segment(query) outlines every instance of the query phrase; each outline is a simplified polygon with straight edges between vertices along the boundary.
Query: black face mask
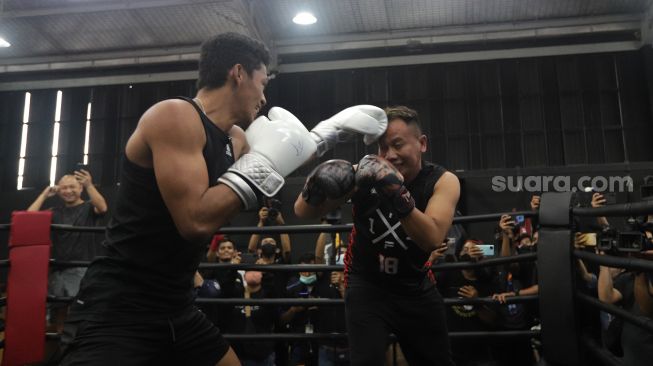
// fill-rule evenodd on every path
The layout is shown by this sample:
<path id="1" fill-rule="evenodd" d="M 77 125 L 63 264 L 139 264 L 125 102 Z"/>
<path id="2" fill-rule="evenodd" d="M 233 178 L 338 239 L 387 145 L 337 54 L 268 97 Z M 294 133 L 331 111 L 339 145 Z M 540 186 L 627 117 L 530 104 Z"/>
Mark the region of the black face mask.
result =
<path id="1" fill-rule="evenodd" d="M 464 254 L 459 257 L 459 261 L 464 262 L 476 262 L 476 260 L 472 258 L 469 254 Z"/>
<path id="2" fill-rule="evenodd" d="M 535 251 L 535 247 L 534 245 L 532 246 L 528 246 L 518 247 L 516 250 L 518 254 L 522 254 L 534 252 Z"/>
<path id="3" fill-rule="evenodd" d="M 275 256 L 276 252 L 276 245 L 272 244 L 263 244 L 261 247 L 261 255 L 264 257 L 269 258 Z"/>

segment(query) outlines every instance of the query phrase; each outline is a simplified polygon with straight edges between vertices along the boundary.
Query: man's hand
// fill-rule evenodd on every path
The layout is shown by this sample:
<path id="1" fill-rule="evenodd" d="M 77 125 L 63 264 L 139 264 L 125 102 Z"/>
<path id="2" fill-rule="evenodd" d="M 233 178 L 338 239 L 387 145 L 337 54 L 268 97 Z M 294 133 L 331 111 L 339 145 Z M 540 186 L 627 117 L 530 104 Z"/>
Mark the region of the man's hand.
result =
<path id="1" fill-rule="evenodd" d="M 285 222 L 282 215 L 280 211 L 279 210 L 275 221 L 277 225 L 284 225 Z"/>
<path id="2" fill-rule="evenodd" d="M 471 244 L 467 249 L 467 253 L 470 257 L 475 259 L 479 259 L 483 257 L 483 250 L 475 244 Z"/>
<path id="3" fill-rule="evenodd" d="M 533 195 L 531 199 L 530 206 L 533 211 L 535 211 L 539 209 L 540 201 L 541 197 L 538 195 Z"/>
<path id="4" fill-rule="evenodd" d="M 384 158 L 374 155 L 366 155 L 359 162 L 355 177 L 356 181 L 356 186 L 360 189 L 367 189 L 374 187 L 376 191 L 388 199 L 397 214 L 400 218 L 406 217 L 415 207 L 415 202 L 407 188 L 404 185 L 404 179 L 400 172 L 389 162 Z"/>
<path id="5" fill-rule="evenodd" d="M 42 191 L 41 196 L 45 197 L 43 198 L 48 198 L 52 197 L 57 194 L 58 190 L 58 186 L 54 185 L 56 186 L 48 186 Z"/>
<path id="6" fill-rule="evenodd" d="M 502 231 L 503 235 L 507 236 L 508 238 L 513 239 L 514 235 L 513 231 L 515 223 L 512 219 L 510 215 L 502 215 L 499 225 Z"/>
<path id="7" fill-rule="evenodd" d="M 446 252 L 448 248 L 448 244 L 447 243 L 443 243 L 441 247 L 436 249 L 432 251 L 429 257 L 428 262 L 433 263 L 437 263 L 440 259 L 444 257 Z"/>
<path id="8" fill-rule="evenodd" d="M 331 284 L 341 286 L 339 285 L 344 284 L 344 276 L 343 272 L 335 271 L 333 273 L 332 271 L 330 278 L 330 282 Z"/>
<path id="9" fill-rule="evenodd" d="M 602 194 L 600 193 L 595 193 L 592 195 L 591 206 L 591 207 L 595 208 L 604 206 L 606 202 L 606 200 Z"/>
<path id="10" fill-rule="evenodd" d="M 236 251 L 230 262 L 232 264 L 240 264 L 242 259 L 241 256 L 242 253 L 240 251 Z"/>
<path id="11" fill-rule="evenodd" d="M 266 207 L 262 207 L 259 211 L 258 213 L 259 217 L 259 224 L 261 224 L 261 225 L 265 223 L 268 217 L 269 213 L 269 209 Z"/>
<path id="12" fill-rule="evenodd" d="M 87 171 L 83 169 L 74 172 L 74 175 L 77 180 L 80 184 L 86 188 L 90 186 L 92 183 L 92 179 L 91 174 Z"/>
<path id="13" fill-rule="evenodd" d="M 492 297 L 492 298 L 499 301 L 499 303 L 504 304 L 506 303 L 506 298 L 515 296 L 515 293 L 513 292 L 503 292 L 505 293 L 495 294 Z"/>
<path id="14" fill-rule="evenodd" d="M 466 298 L 477 298 L 478 296 L 478 292 L 475 288 L 474 286 L 468 285 L 460 288 L 458 292 L 458 295 Z"/>

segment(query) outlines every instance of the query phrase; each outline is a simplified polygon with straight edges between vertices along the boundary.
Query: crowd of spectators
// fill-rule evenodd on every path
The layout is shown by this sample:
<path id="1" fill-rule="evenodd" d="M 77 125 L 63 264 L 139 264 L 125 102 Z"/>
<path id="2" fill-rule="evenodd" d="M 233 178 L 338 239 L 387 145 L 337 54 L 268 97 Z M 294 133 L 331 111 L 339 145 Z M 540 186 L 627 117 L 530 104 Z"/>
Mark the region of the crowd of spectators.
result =
<path id="1" fill-rule="evenodd" d="M 506 257 L 538 251 L 538 220 L 516 215 L 503 215 L 497 224 L 493 240 L 478 240 L 489 233 L 468 233 L 459 225 L 454 226 L 442 247 L 433 252 L 424 269 L 435 282 L 443 298 L 490 298 L 495 301 L 482 304 L 447 306 L 448 331 L 455 332 L 539 329 L 537 302 L 512 302 L 509 298 L 538 294 L 538 270 L 535 261 L 433 273 L 428 267 L 443 262 L 480 262 L 493 257 Z M 278 271 L 244 271 L 231 268 L 199 269 L 195 277 L 197 298 L 242 298 L 246 299 L 307 298 L 343 299 L 345 291 L 344 273 L 340 271 L 299 271 L 295 274 Z M 345 316 L 343 306 L 257 305 L 233 305 L 205 303 L 200 301 L 197 306 L 226 334 L 311 333 L 346 333 Z M 652 274 L 595 265 L 576 259 L 576 291 L 594 296 L 602 302 L 616 305 L 637 316 L 653 318 L 653 287 Z M 244 365 L 348 365 L 348 349 L 346 338 L 329 341 L 300 340 L 296 341 L 233 341 L 233 347 Z M 56 187 L 46 187 L 27 210 L 41 210 L 48 199 L 56 195 L 61 199 L 61 204 L 46 208 L 53 211 L 53 223 L 96 227 L 99 218 L 107 212 L 107 204 L 93 184 L 90 172 L 83 170 L 62 177 Z M 625 365 L 642 365 L 653 358 L 653 333 L 607 312 L 580 306 L 584 336 L 594 338 L 617 357 L 622 357 Z M 457 365 L 532 365 L 539 361 L 541 342 L 523 337 L 506 341 L 483 338 L 451 338 L 453 358 Z M 252 234 L 246 247 L 223 235 L 215 235 L 205 254 L 205 263 L 278 265 L 292 263 L 290 234 L 283 233 L 275 235 Z M 612 225 L 605 216 L 589 222 L 577 222 L 573 245 L 575 249 L 591 251 L 598 254 L 646 258 L 653 258 L 653 215 L 631 219 L 625 226 L 641 231 L 643 243 L 640 251 L 605 250 L 601 239 L 621 225 Z M 91 260 L 102 253 L 102 247 L 94 234 L 56 231 L 53 235 L 53 258 L 60 261 Z M 296 264 L 343 264 L 347 245 L 347 233 L 318 233 L 314 251 L 301 254 Z M 85 268 L 52 269 L 50 277 L 50 296 L 75 296 Z M 258 226 L 285 225 L 279 201 L 269 201 L 258 213 Z M 66 307 L 52 307 L 49 312 L 50 330 L 61 331 Z M 586 206 L 602 207 L 607 201 L 601 193 L 593 193 Z M 340 224 L 339 213 L 322 218 L 322 224 Z M 530 209 L 539 210 L 540 196 L 532 196 Z M 83 190 L 88 194 L 88 200 L 81 199 Z"/>

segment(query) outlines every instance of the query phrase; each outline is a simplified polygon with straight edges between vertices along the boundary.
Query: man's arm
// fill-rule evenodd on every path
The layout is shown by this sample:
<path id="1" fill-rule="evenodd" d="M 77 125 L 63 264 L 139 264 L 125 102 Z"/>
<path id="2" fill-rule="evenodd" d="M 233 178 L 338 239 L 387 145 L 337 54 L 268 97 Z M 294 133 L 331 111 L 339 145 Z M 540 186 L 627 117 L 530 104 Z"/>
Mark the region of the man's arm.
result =
<path id="1" fill-rule="evenodd" d="M 46 199 L 51 197 L 55 195 L 57 191 L 57 187 L 56 186 L 52 187 L 48 186 L 43 190 L 35 200 L 27 209 L 27 211 L 37 211 L 41 210 L 41 208 Z"/>
<path id="2" fill-rule="evenodd" d="M 186 239 L 191 240 L 208 238 L 242 209 L 242 202 L 236 193 L 226 185 L 221 184 L 208 188 L 208 173 L 202 153 L 206 140 L 205 134 L 197 114 L 190 104 L 182 101 L 169 100 L 160 103 L 149 109 L 143 116 L 136 131 L 128 143 L 126 154 L 130 154 L 130 143 L 137 144 L 140 137 L 149 149 L 158 186 L 179 232 Z M 131 148 L 138 149 L 137 145 Z"/>
<path id="3" fill-rule="evenodd" d="M 77 180 L 84 188 L 89 196 L 90 201 L 94 208 L 94 212 L 98 215 L 102 215 L 106 213 L 108 209 L 108 207 L 105 200 L 93 184 L 91 174 L 87 171 L 82 169 L 74 172 L 74 175 Z"/>
<path id="4" fill-rule="evenodd" d="M 610 272 L 610 267 L 600 266 L 600 271 L 599 273 L 597 287 L 599 300 L 605 303 L 612 304 L 620 301 L 623 297 L 619 291 L 614 288 L 612 276 Z"/>
<path id="5" fill-rule="evenodd" d="M 250 237 L 248 244 L 248 253 L 256 253 L 260 239 L 260 234 L 253 233 Z M 263 227 L 264 223 L 268 216 L 268 207 L 263 207 L 258 211 L 259 221 L 256 227 Z"/>
<path id="6" fill-rule="evenodd" d="M 325 248 L 327 240 L 327 237 L 331 234 L 327 233 L 320 233 L 316 242 L 315 251 L 315 260 L 316 264 L 327 264 L 325 261 Z"/>
<path id="7" fill-rule="evenodd" d="M 649 317 L 653 317 L 653 284 L 650 283 L 645 273 L 641 273 L 635 277 L 635 283 L 634 288 L 635 298 L 636 302 L 643 314 Z"/>
<path id="8" fill-rule="evenodd" d="M 435 185 L 433 193 L 424 212 L 414 209 L 405 217 L 401 219 L 401 223 L 404 230 L 412 240 L 423 250 L 429 253 L 441 246 L 445 236 L 451 226 L 456 207 L 460 194 L 460 185 L 457 177 L 449 172 L 445 172 Z"/>
<path id="9" fill-rule="evenodd" d="M 280 233 L 280 237 L 282 254 L 282 258 L 284 259 L 284 263 L 290 263 L 291 249 L 291 243 L 289 234 L 285 233 Z M 284 225 L 285 222 L 280 211 L 278 213 L 276 220 L 277 225 Z"/>

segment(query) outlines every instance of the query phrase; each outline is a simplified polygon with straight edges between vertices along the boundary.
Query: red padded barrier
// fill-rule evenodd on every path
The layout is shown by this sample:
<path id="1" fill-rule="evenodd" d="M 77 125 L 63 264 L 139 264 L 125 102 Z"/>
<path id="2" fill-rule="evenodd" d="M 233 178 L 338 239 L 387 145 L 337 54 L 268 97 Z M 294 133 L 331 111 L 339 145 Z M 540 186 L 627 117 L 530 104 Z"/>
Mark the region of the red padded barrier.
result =
<path id="1" fill-rule="evenodd" d="M 49 261 L 51 244 L 50 231 L 52 212 L 48 211 L 29 212 L 19 211 L 12 213 L 12 220 L 9 241 L 9 257 L 10 265 L 8 274 L 5 337 L 5 345 L 3 365 L 8 366 L 16 366 L 40 361 L 44 358 L 46 303 Z"/>

